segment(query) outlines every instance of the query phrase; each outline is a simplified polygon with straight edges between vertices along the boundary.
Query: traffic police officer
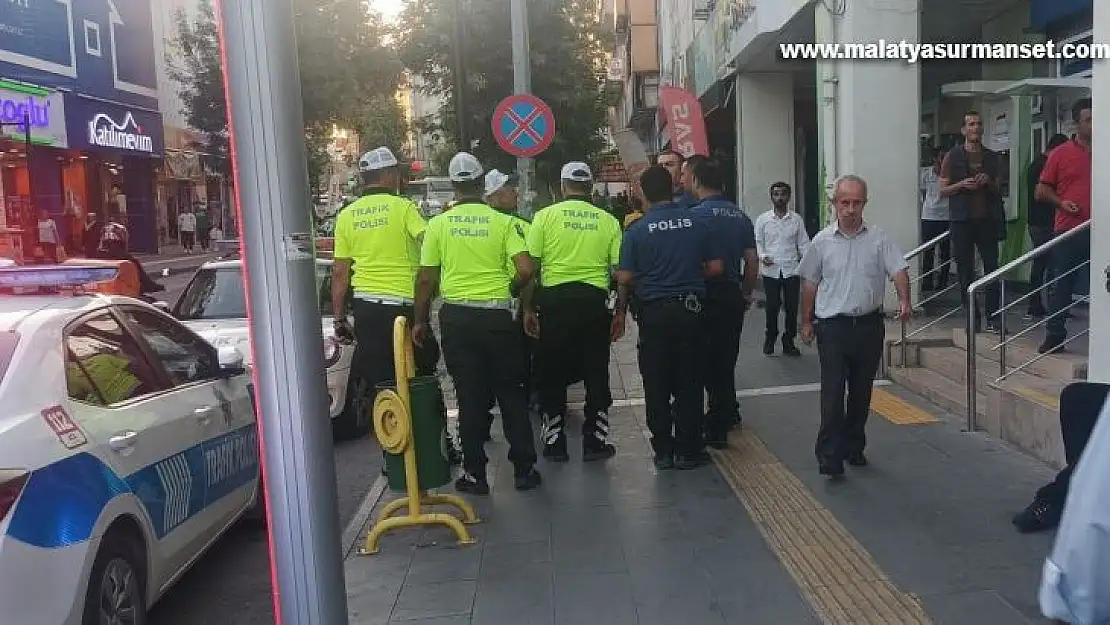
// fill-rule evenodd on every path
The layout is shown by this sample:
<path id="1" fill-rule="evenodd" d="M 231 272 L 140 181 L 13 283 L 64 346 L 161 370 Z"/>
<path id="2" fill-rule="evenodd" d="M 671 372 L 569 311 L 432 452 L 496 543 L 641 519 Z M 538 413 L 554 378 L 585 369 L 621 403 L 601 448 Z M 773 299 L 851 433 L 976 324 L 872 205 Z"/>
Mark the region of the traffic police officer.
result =
<path id="1" fill-rule="evenodd" d="M 414 286 L 419 260 L 419 241 L 425 230 L 426 224 L 415 203 L 396 194 L 401 178 L 399 161 L 387 147 L 379 147 L 363 155 L 358 162 L 365 194 L 342 210 L 336 218 L 332 294 L 336 335 L 342 338 L 358 338 L 352 371 L 365 386 L 361 390 L 356 387 L 347 392 L 354 397 L 359 392 L 372 401 L 376 386 L 395 378 L 393 355 L 393 328 L 396 317 L 402 315 L 413 321 Z M 417 376 L 433 376 L 439 359 L 439 347 L 433 338 L 414 351 Z M 350 286 L 353 287 L 352 314 L 354 321 L 353 333 L 345 314 Z M 365 423 L 357 423 L 357 432 L 344 433 L 354 436 L 364 434 L 370 427 L 370 410 L 367 406 Z"/>
<path id="2" fill-rule="evenodd" d="M 584 162 L 570 162 L 561 171 L 561 189 L 564 200 L 542 210 L 535 215 L 527 240 L 529 254 L 542 266 L 543 284 L 537 294 L 539 317 L 526 311 L 526 329 L 538 339 L 538 384 L 543 425 L 544 457 L 560 463 L 569 460 L 565 430 L 567 385 L 581 374 L 586 390 L 583 430 L 583 461 L 593 461 L 609 458 L 615 454 L 615 448 L 609 441 L 608 411 L 612 404 L 608 373 L 612 316 L 608 306 L 610 280 L 620 255 L 622 228 L 614 216 L 590 203 L 593 174 Z"/>
<path id="3" fill-rule="evenodd" d="M 709 405 L 705 431 L 707 444 L 720 450 L 727 446 L 727 433 L 740 419 L 735 386 L 735 371 L 744 319 L 758 276 L 759 261 L 756 249 L 753 223 L 741 209 L 722 194 L 723 170 L 716 161 L 702 157 L 691 157 L 687 162 L 686 177 L 700 203 L 693 210 L 694 214 L 704 219 L 719 242 L 719 249 L 723 255 L 723 275 L 707 280 L 704 317 L 705 323 L 706 357 L 705 384 Z"/>
<path id="4" fill-rule="evenodd" d="M 510 176 L 495 169 L 486 174 L 484 198 L 491 207 L 511 217 L 523 230 L 526 237 L 531 224 L 517 213 L 519 196 L 517 189 Z M 532 339 L 525 334 L 524 338 L 525 354 L 525 387 L 528 391 L 531 398 L 532 390 Z M 514 313 L 521 326 L 523 333 L 523 312 L 520 308 L 519 293 L 514 293 Z M 488 419 L 491 427 L 494 419 L 492 411 L 497 399 L 491 395 L 490 402 L 490 413 Z M 506 268 L 510 275 L 515 275 L 515 265 L 511 258 L 506 260 Z"/>
<path id="5" fill-rule="evenodd" d="M 619 285 L 613 328 L 613 339 L 622 335 L 632 288 L 639 302 L 640 369 L 644 384 L 648 426 L 651 431 L 656 469 L 693 469 L 710 461 L 702 440 L 703 414 L 702 353 L 705 344 L 702 335 L 702 303 L 706 294 L 706 279 L 723 275 L 723 254 L 717 251 L 708 225 L 704 220 L 673 203 L 673 180 L 663 166 L 652 166 L 641 177 L 641 190 L 648 208 L 646 215 L 624 234 L 617 274 Z M 670 399 L 675 399 L 675 414 L 670 411 Z"/>
<path id="6" fill-rule="evenodd" d="M 469 153 L 458 153 L 450 161 L 449 174 L 459 203 L 450 211 L 432 218 L 425 236 L 416 288 L 416 322 L 412 337 L 418 345 L 432 340 L 429 332 L 431 301 L 438 291 L 444 301 L 439 314 L 446 366 L 454 382 L 459 404 L 459 424 L 465 474 L 456 481 L 456 489 L 474 494 L 489 494 L 484 444 L 489 428 L 487 418 L 491 393 L 500 405 L 504 434 L 510 445 L 509 459 L 514 466 L 515 487 L 519 490 L 538 488 L 542 479 L 534 467 L 536 456 L 524 382 L 522 333 L 511 312 L 513 285 L 526 285 L 521 288 L 522 306 L 532 307 L 534 263 L 526 251 L 523 228 L 512 219 L 482 202 L 482 165 Z M 512 258 L 515 272 L 507 271 L 506 260 Z"/>

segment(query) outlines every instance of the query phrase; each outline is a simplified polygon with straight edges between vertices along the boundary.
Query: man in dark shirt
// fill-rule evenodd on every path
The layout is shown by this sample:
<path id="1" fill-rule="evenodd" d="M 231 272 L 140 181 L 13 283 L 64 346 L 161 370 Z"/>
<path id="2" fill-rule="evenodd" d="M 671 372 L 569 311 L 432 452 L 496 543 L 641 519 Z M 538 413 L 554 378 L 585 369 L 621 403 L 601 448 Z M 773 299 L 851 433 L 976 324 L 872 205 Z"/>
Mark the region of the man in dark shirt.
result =
<path id="1" fill-rule="evenodd" d="M 1069 140 L 1064 134 L 1056 134 L 1049 140 L 1046 150 L 1031 163 L 1027 171 L 1029 208 L 1028 217 L 1028 230 L 1033 247 L 1040 247 L 1052 239 L 1055 213 L 1055 206 L 1047 202 L 1041 202 L 1036 199 L 1036 189 L 1050 154 L 1055 148 Z M 1035 292 L 1043 286 L 1048 262 L 1047 254 L 1034 259 L 1030 279 L 1030 292 Z M 1042 318 L 1045 314 L 1045 310 L 1043 292 L 1029 298 L 1027 319 Z"/>
<path id="2" fill-rule="evenodd" d="M 657 159 L 658 164 L 666 168 L 672 179 L 673 188 L 671 200 L 680 208 L 693 208 L 698 202 L 684 183 L 684 173 L 687 160 L 684 156 L 672 150 L 661 152 Z"/>
<path id="3" fill-rule="evenodd" d="M 961 131 L 966 141 L 952 149 L 942 161 L 940 180 L 940 196 L 949 198 L 950 224 L 952 255 L 956 262 L 961 294 L 967 309 L 967 289 L 974 280 L 976 250 L 982 260 L 984 274 L 989 274 L 998 268 L 998 243 L 1005 235 L 1005 218 L 1000 190 L 1001 162 L 996 153 L 982 145 L 983 124 L 981 115 L 975 111 L 967 111 Z M 993 317 L 999 306 L 999 291 L 996 283 L 986 288 L 985 310 L 988 330 L 994 328 Z M 981 324 L 981 319 L 977 313 L 975 322 L 977 329 Z"/>
<path id="4" fill-rule="evenodd" d="M 715 250 L 714 238 L 706 221 L 673 204 L 673 179 L 664 167 L 656 165 L 646 170 L 641 178 L 641 190 L 648 208 L 646 214 L 624 233 L 617 276 L 619 285 L 612 335 L 614 340 L 623 335 L 626 316 L 633 288 L 639 304 L 639 364 L 644 384 L 648 426 L 651 431 L 657 469 L 694 469 L 710 461 L 702 440 L 703 412 L 703 386 L 700 369 L 704 342 L 702 335 L 702 312 L 706 289 L 706 279 L 723 275 L 723 255 Z M 675 412 L 672 417 L 669 400 L 675 398 Z"/>
<path id="5" fill-rule="evenodd" d="M 705 388 L 709 398 L 705 432 L 706 443 L 715 448 L 726 448 L 728 431 L 740 420 L 739 406 L 736 400 L 735 373 L 744 319 L 758 275 L 759 264 L 752 221 L 737 206 L 723 195 L 724 176 L 721 166 L 714 160 L 693 157 L 687 161 L 687 177 L 696 197 L 702 202 L 691 211 L 706 222 L 719 242 L 717 246 L 723 256 L 723 275 L 707 280 L 704 338 L 706 342 Z"/>

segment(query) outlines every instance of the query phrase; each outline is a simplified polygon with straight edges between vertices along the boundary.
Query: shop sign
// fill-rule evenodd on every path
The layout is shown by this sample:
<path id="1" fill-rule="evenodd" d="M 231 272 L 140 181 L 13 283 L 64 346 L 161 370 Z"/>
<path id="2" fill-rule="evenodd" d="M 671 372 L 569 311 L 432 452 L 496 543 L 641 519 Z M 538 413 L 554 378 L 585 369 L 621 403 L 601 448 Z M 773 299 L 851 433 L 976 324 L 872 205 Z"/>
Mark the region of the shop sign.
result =
<path id="1" fill-rule="evenodd" d="M 15 82 L 0 80 L 0 130 L 0 134 L 23 141 L 26 133 L 26 121 L 30 121 L 31 139 L 32 143 L 63 148 L 67 146 L 67 138 L 63 97 L 60 93 Z"/>
<path id="2" fill-rule="evenodd" d="M 90 145 L 108 148 L 116 148 L 131 151 L 136 151 L 154 154 L 154 142 L 151 136 L 143 133 L 142 129 L 136 122 L 132 113 L 127 111 L 122 120 L 118 121 L 106 113 L 97 113 L 88 124 L 88 140 Z"/>

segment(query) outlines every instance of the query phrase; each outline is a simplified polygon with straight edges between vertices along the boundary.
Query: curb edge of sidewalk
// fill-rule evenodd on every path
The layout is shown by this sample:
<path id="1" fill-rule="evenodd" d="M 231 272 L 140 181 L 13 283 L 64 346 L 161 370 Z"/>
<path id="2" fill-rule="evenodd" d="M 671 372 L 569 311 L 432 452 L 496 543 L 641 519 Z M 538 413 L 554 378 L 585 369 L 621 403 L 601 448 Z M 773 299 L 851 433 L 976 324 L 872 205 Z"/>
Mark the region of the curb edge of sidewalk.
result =
<path id="1" fill-rule="evenodd" d="M 360 504 L 355 514 L 345 527 L 341 539 L 341 548 L 344 561 L 349 559 L 364 530 L 368 524 L 373 512 L 384 493 L 388 482 L 384 475 L 379 475 Z"/>

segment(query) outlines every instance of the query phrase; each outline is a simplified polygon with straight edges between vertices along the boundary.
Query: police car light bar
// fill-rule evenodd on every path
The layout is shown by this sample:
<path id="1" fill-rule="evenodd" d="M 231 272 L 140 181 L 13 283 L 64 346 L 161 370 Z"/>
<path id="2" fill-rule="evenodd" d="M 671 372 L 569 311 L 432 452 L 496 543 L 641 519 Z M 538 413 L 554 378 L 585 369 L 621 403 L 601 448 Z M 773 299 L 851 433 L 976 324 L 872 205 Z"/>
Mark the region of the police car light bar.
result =
<path id="1" fill-rule="evenodd" d="M 60 266 L 39 267 L 0 268 L 0 287 L 10 288 L 27 287 L 41 287 L 74 288 L 96 283 L 114 280 L 120 275 L 117 267 L 87 267 L 58 265 Z"/>

